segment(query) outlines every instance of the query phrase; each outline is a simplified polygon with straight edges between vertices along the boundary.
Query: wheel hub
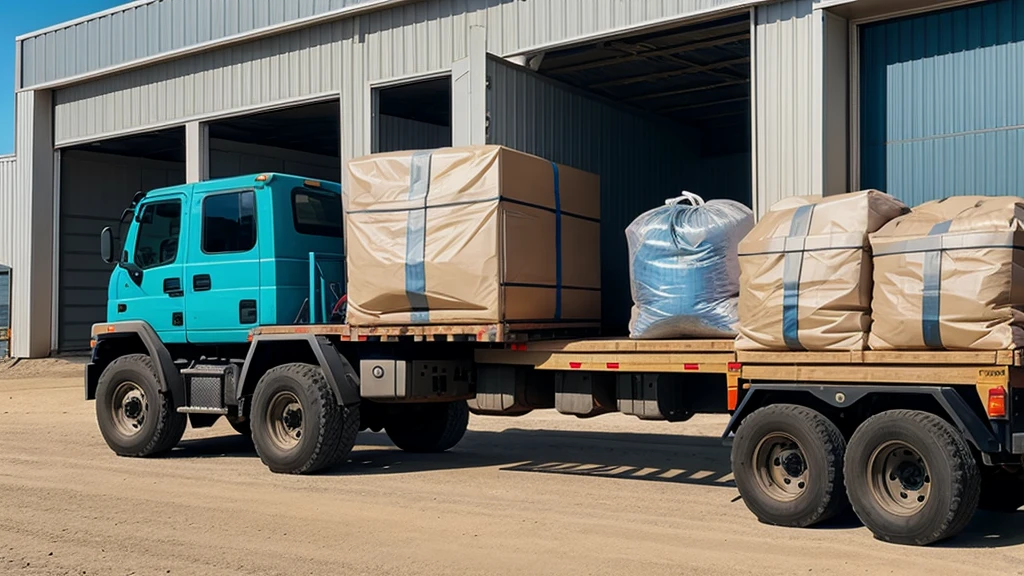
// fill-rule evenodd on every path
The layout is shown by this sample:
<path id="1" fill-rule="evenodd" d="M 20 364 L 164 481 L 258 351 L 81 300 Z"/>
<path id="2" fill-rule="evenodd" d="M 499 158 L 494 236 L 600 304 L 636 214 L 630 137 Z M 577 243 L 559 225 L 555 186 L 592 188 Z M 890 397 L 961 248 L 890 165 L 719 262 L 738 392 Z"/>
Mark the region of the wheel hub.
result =
<path id="1" fill-rule="evenodd" d="M 301 404 L 298 399 L 292 392 L 282 391 L 274 395 L 268 404 L 266 416 L 270 441 L 280 450 L 285 451 L 295 448 L 300 442 L 303 432 L 303 413 Z"/>
<path id="2" fill-rule="evenodd" d="M 126 436 L 131 436 L 138 433 L 144 425 L 147 412 L 149 408 L 148 401 L 142 388 L 136 382 L 126 381 L 116 386 L 111 403 L 111 412 L 114 426 L 118 432 Z"/>
<path id="3" fill-rule="evenodd" d="M 884 444 L 875 450 L 869 459 L 868 469 L 872 493 L 878 503 L 887 511 L 897 516 L 909 516 L 917 513 L 927 504 L 930 495 L 931 477 L 927 464 L 915 448 L 901 441 L 892 441 Z"/>
<path id="4" fill-rule="evenodd" d="M 784 433 L 774 433 L 766 436 L 758 445 L 754 451 L 753 467 L 758 485 L 768 496 L 776 500 L 785 502 L 794 500 L 806 491 L 808 476 L 808 469 L 805 456 L 793 437 Z"/>

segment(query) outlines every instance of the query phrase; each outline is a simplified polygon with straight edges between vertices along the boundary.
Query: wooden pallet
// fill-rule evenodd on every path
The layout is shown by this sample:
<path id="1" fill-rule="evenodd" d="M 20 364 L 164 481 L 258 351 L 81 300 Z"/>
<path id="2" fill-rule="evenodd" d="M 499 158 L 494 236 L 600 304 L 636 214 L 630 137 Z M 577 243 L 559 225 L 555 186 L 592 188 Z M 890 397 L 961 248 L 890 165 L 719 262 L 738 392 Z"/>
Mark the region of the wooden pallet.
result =
<path id="1" fill-rule="evenodd" d="M 252 335 L 291 334 L 310 334 L 335 336 L 344 341 L 423 342 L 427 341 L 448 342 L 452 341 L 502 343 L 516 343 L 570 336 L 585 336 L 599 333 L 600 325 L 596 323 L 518 323 L 429 325 L 373 326 L 353 326 L 345 324 L 333 324 L 268 326 L 255 329 Z"/>

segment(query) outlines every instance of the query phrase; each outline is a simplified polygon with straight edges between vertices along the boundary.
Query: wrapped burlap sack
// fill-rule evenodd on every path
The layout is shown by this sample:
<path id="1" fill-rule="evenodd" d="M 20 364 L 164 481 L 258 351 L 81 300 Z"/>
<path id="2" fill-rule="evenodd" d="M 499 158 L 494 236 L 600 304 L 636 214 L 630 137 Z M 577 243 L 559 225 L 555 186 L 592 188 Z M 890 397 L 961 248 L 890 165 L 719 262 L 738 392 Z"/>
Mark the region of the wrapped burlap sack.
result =
<path id="1" fill-rule="evenodd" d="M 868 235 L 909 209 L 891 196 L 875 190 L 869 190 L 828 197 L 791 197 L 776 203 L 740 244 L 739 334 L 735 347 L 744 350 L 858 350 L 866 348 L 870 320 L 871 264 Z"/>
<path id="2" fill-rule="evenodd" d="M 1024 269 L 1024 200 L 1017 197 L 961 196 L 922 204 L 908 214 L 889 223 L 871 236 L 874 270 L 874 284 L 870 346 L 874 349 L 1007 349 L 1024 346 Z"/>

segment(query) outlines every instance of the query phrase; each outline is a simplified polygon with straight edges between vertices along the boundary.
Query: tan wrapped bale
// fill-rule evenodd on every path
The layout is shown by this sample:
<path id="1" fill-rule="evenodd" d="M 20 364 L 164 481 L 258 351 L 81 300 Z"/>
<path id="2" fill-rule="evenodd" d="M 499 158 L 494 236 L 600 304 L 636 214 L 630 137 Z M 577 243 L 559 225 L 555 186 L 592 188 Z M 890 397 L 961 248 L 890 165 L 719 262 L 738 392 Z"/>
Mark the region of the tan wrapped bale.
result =
<path id="1" fill-rule="evenodd" d="M 549 323 L 562 321 L 600 322 L 600 185 L 598 176 L 500 146 L 475 146 L 377 154 L 349 161 L 344 196 L 348 282 L 348 322 L 353 325 L 458 324 L 512 322 Z"/>
<path id="2" fill-rule="evenodd" d="M 866 347 L 870 320 L 871 268 L 868 234 L 909 209 L 895 198 L 874 189 L 828 197 L 809 196 L 787 198 L 775 204 L 739 245 L 740 277 L 739 316 L 740 321 L 736 347 L 743 350 L 860 350 Z"/>
<path id="3" fill-rule="evenodd" d="M 871 236 L 874 259 L 874 291 L 872 305 L 872 326 L 869 344 L 872 349 L 1000 350 L 1024 346 L 1024 313 L 1017 308 L 1024 305 L 1024 211 L 1024 199 L 1016 197 L 961 196 L 922 204 L 906 215 L 891 222 Z"/>

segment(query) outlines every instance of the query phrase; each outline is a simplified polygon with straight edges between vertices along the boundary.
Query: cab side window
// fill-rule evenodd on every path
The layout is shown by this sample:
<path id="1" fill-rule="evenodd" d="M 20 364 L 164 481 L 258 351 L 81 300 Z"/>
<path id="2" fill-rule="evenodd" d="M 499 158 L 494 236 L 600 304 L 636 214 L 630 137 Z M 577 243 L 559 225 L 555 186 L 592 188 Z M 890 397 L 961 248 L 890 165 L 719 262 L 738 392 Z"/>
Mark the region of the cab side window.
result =
<path id="1" fill-rule="evenodd" d="M 204 199 L 202 217 L 202 251 L 208 254 L 243 252 L 251 250 L 256 244 L 255 196 L 252 190 L 211 195 Z"/>
<path id="2" fill-rule="evenodd" d="M 134 256 L 134 264 L 142 269 L 146 269 L 175 263 L 178 251 L 178 242 L 180 231 L 181 207 L 180 201 L 171 201 L 146 204 L 139 218 L 139 226 L 136 236 L 136 244 Z"/>

